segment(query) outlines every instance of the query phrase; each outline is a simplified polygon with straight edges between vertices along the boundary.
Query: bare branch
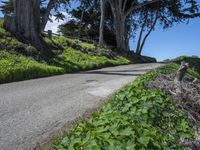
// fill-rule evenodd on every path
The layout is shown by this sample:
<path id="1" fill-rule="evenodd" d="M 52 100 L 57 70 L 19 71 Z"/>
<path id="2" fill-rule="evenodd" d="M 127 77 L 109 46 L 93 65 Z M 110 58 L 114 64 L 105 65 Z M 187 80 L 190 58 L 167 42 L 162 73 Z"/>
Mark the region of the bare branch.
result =
<path id="1" fill-rule="evenodd" d="M 124 13 L 126 8 L 127 2 L 127 0 L 125 0 L 123 4 L 123 11 Z"/>

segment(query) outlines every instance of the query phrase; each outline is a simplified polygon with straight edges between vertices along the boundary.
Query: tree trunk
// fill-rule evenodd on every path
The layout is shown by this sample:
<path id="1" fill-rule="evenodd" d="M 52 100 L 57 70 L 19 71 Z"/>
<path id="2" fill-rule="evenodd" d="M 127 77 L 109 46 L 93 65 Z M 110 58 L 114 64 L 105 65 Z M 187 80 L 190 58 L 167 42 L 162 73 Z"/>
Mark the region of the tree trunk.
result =
<path id="1" fill-rule="evenodd" d="M 48 22 L 51 10 L 53 9 L 55 0 L 50 0 L 47 6 L 47 8 L 43 17 L 42 16 L 41 27 L 41 31 L 44 31 L 47 23 Z"/>
<path id="2" fill-rule="evenodd" d="M 175 82 L 182 82 L 187 70 L 189 66 L 189 64 L 184 62 L 181 62 L 181 65 L 176 75 Z"/>
<path id="3" fill-rule="evenodd" d="M 117 50 L 123 53 L 125 53 L 129 50 L 128 37 L 127 31 L 126 28 L 126 17 L 123 9 L 121 5 L 122 5 L 122 3 L 120 4 L 113 1 L 110 1 L 110 4 L 113 15 L 114 21 L 115 34 L 116 38 L 117 46 Z M 121 0 L 120 2 L 122 2 Z"/>
<path id="4" fill-rule="evenodd" d="M 126 21 L 125 23 L 125 19 L 122 15 L 121 17 L 120 14 L 116 14 L 116 16 L 114 16 L 115 31 L 116 37 L 117 47 L 118 51 L 122 52 L 126 52 L 130 49 L 129 48 L 127 41 L 127 36 L 125 28 L 126 24 L 125 26 Z"/>
<path id="5" fill-rule="evenodd" d="M 143 49 L 145 43 L 148 37 L 151 33 L 153 31 L 158 19 L 157 14 L 155 20 L 153 23 L 149 31 L 145 36 L 140 47 L 139 55 L 140 53 L 140 56 Z"/>
<path id="6" fill-rule="evenodd" d="M 140 47 L 137 47 L 136 53 L 139 57 L 141 55 L 143 48 L 148 37 L 154 29 L 158 19 L 158 14 L 156 14 L 155 19 L 152 24 L 149 30 L 146 35 L 145 35 L 143 40 L 142 41 L 142 45 L 141 43 L 141 39 L 140 40 L 139 43 L 140 41 L 139 46 Z M 142 39 L 142 35 L 141 35 L 145 26 L 147 20 L 145 20 L 144 24 L 142 26 L 140 34 L 140 39 L 141 37 Z"/>
<path id="7" fill-rule="evenodd" d="M 141 50 L 140 52 L 141 46 L 141 42 L 144 28 L 144 25 L 143 25 L 140 32 L 138 42 L 137 42 L 136 55 L 139 56 L 141 55 Z"/>
<path id="8" fill-rule="evenodd" d="M 178 71 L 174 80 L 174 87 L 176 95 L 180 98 L 181 101 L 183 98 L 183 93 L 184 95 L 183 90 L 182 82 L 187 70 L 189 66 L 189 64 L 184 62 L 181 62 L 181 65 Z"/>
<path id="9" fill-rule="evenodd" d="M 40 34 L 40 0 L 13 0 L 14 2 L 14 15 L 12 16 L 5 16 L 5 21 L 4 25 L 5 29 L 12 33 L 14 35 L 20 40 L 26 43 L 30 43 L 31 44 L 39 50 L 41 51 L 41 53 L 44 57 L 48 57 L 52 56 L 53 53 L 50 51 L 48 49 Z"/>
<path id="10" fill-rule="evenodd" d="M 104 0 L 100 0 L 101 6 L 101 18 L 100 22 L 99 35 L 99 46 L 102 47 L 104 46 L 104 35 L 103 34 L 104 30 L 105 16 L 105 4 Z"/>
<path id="11" fill-rule="evenodd" d="M 80 38 L 80 36 L 82 25 L 84 14 L 84 10 L 82 10 L 81 15 L 81 19 L 80 20 L 78 34 L 78 38 Z"/>

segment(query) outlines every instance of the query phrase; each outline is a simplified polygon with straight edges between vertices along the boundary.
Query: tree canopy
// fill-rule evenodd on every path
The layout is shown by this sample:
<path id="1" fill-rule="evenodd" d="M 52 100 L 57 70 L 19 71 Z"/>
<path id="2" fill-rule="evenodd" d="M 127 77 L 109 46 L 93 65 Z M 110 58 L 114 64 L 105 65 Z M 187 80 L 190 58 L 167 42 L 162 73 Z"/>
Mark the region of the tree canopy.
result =
<path id="1" fill-rule="evenodd" d="M 76 38 L 84 37 L 95 40 L 99 40 L 99 46 L 103 47 L 106 45 L 111 45 L 120 52 L 125 53 L 129 52 L 129 41 L 131 37 L 140 28 L 138 44 L 136 51 L 137 54 L 140 55 L 146 41 L 151 32 L 154 30 L 157 23 L 165 29 L 172 27 L 176 23 L 186 22 L 190 19 L 195 18 L 200 16 L 197 0 L 102 0 L 98 1 L 94 0 L 37 0 L 37 6 L 30 6 L 31 3 L 35 3 L 31 0 L 23 1 L 24 8 L 18 7 L 17 3 L 21 4 L 20 0 L 9 0 L 3 2 L 2 10 L 5 15 L 4 27 L 9 31 L 14 34 L 28 40 L 33 38 L 23 36 L 29 34 L 20 35 L 21 31 L 16 31 L 16 23 L 23 25 L 22 31 L 27 26 L 27 22 L 23 22 L 20 20 L 23 16 L 32 23 L 30 24 L 36 27 L 39 36 L 42 30 L 43 32 L 48 21 L 51 21 L 51 16 L 54 15 L 57 20 L 62 19 L 65 17 L 60 8 L 67 8 L 72 3 L 76 1 L 80 4 L 77 8 L 74 8 L 69 12 L 74 19 L 60 26 L 60 30 L 64 35 L 78 37 Z M 39 10 L 36 15 L 34 21 L 30 20 L 32 15 L 30 10 Z M 28 28 L 25 32 L 36 35 L 34 33 L 30 32 Z M 26 14 L 15 14 L 18 12 L 26 12 Z"/>

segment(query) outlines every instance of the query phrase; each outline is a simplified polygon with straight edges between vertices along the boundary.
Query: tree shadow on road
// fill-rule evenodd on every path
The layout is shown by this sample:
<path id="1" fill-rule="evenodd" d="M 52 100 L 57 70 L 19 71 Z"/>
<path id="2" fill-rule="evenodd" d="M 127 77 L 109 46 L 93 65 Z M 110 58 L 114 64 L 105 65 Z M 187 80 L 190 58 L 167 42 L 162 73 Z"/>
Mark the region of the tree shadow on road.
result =
<path id="1" fill-rule="evenodd" d="M 106 75 L 110 75 L 125 76 L 139 76 L 143 74 L 144 74 L 144 70 L 135 70 L 137 71 L 133 70 L 128 70 L 130 71 L 126 70 L 112 71 L 113 70 L 109 71 L 104 71 L 98 70 L 100 71 L 95 71 L 81 72 L 81 74 L 93 74 Z"/>

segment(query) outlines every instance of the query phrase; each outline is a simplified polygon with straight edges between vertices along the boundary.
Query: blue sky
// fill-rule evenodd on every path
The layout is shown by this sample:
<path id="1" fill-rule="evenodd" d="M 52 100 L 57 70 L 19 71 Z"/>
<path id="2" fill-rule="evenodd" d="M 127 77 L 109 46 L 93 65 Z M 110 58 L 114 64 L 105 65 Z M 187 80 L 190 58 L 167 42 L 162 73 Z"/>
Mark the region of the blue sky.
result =
<path id="1" fill-rule="evenodd" d="M 196 55 L 200 56 L 200 18 L 190 20 L 189 24 L 179 24 L 175 25 L 171 28 L 166 30 L 161 29 L 163 28 L 157 27 L 155 30 L 150 36 L 147 41 L 144 47 L 143 54 L 144 55 L 155 57 L 159 60 L 163 60 L 169 58 L 173 58 L 182 55 L 186 55 L 190 56 L 192 55 Z M 135 49 L 135 44 L 131 40 L 130 45 L 131 49 Z"/>
<path id="2" fill-rule="evenodd" d="M 155 30 L 149 37 L 144 47 L 143 53 L 142 54 L 147 56 L 151 56 L 157 58 L 157 60 L 162 60 L 170 58 L 174 58 L 178 56 L 185 55 L 191 56 L 192 55 L 196 55 L 200 57 L 200 18 L 197 18 L 190 21 L 189 24 L 179 24 L 175 25 L 171 28 L 166 30 L 164 30 L 158 26 Z M 59 22 L 54 21 L 53 23 L 48 23 L 47 28 L 56 31 L 58 24 L 62 24 L 64 22 Z M 131 49 L 135 50 L 135 42 L 131 41 L 130 40 L 130 45 Z M 72 7 L 74 7 L 78 4 L 73 4 Z M 0 11 L 0 17 L 2 17 L 2 13 Z M 69 20 L 70 16 L 66 14 Z"/>

